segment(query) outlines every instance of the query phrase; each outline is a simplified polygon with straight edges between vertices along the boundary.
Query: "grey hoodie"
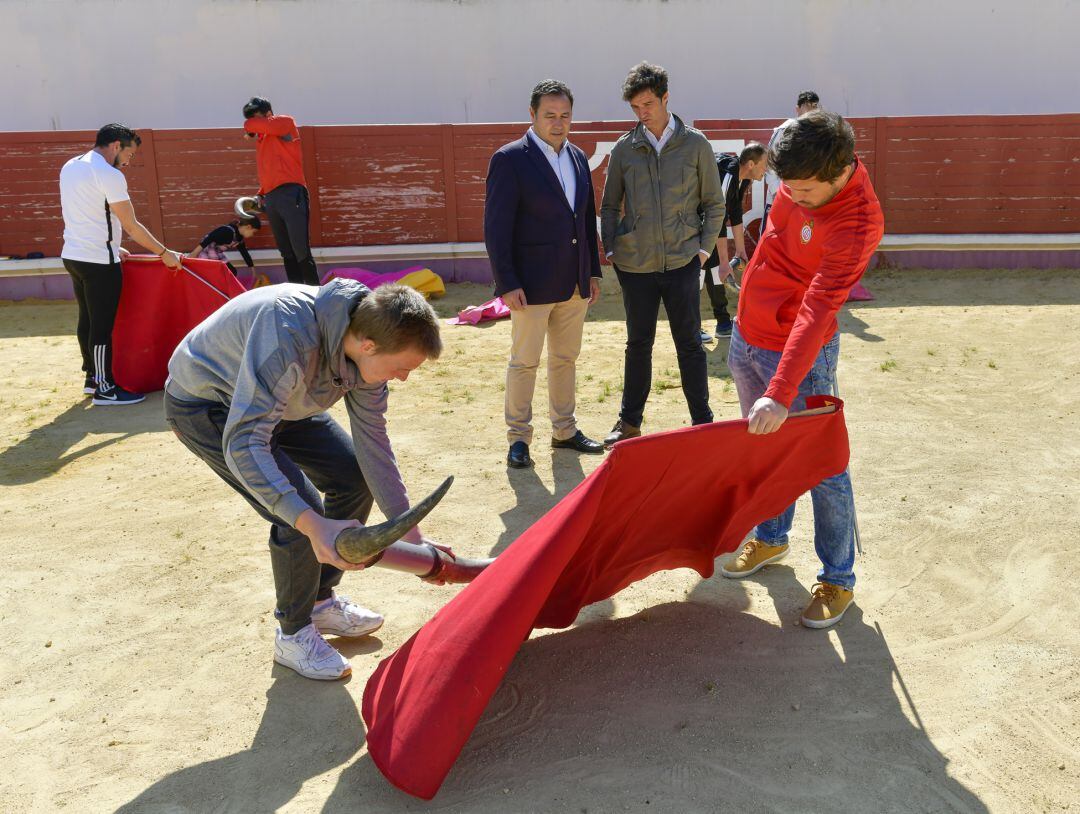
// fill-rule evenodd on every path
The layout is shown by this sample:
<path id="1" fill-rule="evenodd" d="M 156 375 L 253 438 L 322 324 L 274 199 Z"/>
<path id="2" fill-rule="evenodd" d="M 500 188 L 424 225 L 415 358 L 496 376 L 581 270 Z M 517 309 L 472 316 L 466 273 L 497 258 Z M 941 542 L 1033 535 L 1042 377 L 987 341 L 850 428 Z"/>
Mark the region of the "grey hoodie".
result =
<path id="1" fill-rule="evenodd" d="M 300 420 L 323 412 L 345 397 L 357 460 L 378 506 L 388 518 L 409 508 L 409 500 L 386 431 L 387 383 L 364 383 L 357 367 L 344 353 L 343 342 L 353 308 L 370 290 L 355 281 L 336 279 L 321 288 L 294 284 L 260 287 L 232 299 L 190 332 L 180 343 L 170 359 L 166 391 L 181 401 L 210 401 L 230 406 L 223 434 L 223 451 L 229 469 L 255 498 L 276 516 L 291 524 L 309 507 L 281 472 L 271 454 L 270 443 L 275 427 L 283 420 Z"/>

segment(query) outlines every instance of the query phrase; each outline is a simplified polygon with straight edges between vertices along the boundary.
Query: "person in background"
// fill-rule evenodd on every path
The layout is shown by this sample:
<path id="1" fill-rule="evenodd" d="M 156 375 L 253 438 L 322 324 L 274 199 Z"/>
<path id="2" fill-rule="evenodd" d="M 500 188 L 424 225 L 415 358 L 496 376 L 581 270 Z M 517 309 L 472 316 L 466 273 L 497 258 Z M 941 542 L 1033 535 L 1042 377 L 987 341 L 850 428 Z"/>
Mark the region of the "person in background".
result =
<path id="1" fill-rule="evenodd" d="M 569 141 L 574 97 L 565 83 L 546 79 L 535 86 L 530 97 L 531 126 L 524 136 L 496 150 L 490 162 L 486 185 L 484 235 L 496 283 L 496 292 L 511 310 L 511 348 L 506 380 L 505 409 L 509 446 L 507 464 L 514 469 L 532 465 L 529 447 L 533 436 L 532 405 L 537 370 L 543 346 L 547 342 L 549 411 L 552 427 L 551 448 L 601 455 L 605 448 L 576 427 L 576 365 L 581 349 L 583 328 L 589 306 L 599 298 L 601 274 L 597 242 L 594 190 L 586 155 Z"/>
<path id="2" fill-rule="evenodd" d="M 128 391 L 115 384 L 112 367 L 113 355 L 112 333 L 122 291 L 121 258 L 128 253 L 120 245 L 123 232 L 162 260 L 167 268 L 178 269 L 182 261 L 180 256 L 154 237 L 136 218 L 122 167 L 128 166 L 142 142 L 135 130 L 113 122 L 99 129 L 92 150 L 67 161 L 60 172 L 59 183 L 64 230 L 61 257 L 65 268 L 71 277 L 78 308 L 77 336 L 83 360 L 84 394 L 92 395 L 94 406 L 121 406 L 139 403 L 146 398 L 141 394 Z"/>
<path id="3" fill-rule="evenodd" d="M 261 97 L 252 97 L 243 107 L 245 138 L 257 140 L 256 158 L 259 181 L 259 194 L 277 246 L 282 256 L 288 282 L 319 286 L 320 282 L 317 266 L 311 252 L 309 237 L 309 197 L 304 172 L 299 130 L 293 117 L 274 114 L 270 101 Z"/>
<path id="4" fill-rule="evenodd" d="M 238 270 L 228 261 L 225 251 L 238 251 L 248 269 L 254 269 L 254 263 L 244 241 L 251 238 L 262 228 L 261 220 L 255 215 L 249 218 L 234 220 L 207 233 L 189 255 L 196 259 L 211 259 L 225 262 L 235 276 Z"/>
<path id="5" fill-rule="evenodd" d="M 768 220 L 770 210 L 781 183 L 775 172 L 769 170 L 765 176 L 766 188 L 766 200 L 760 233 L 763 234 Z M 820 105 L 819 95 L 814 90 L 804 90 L 798 94 L 795 109 L 796 118 L 810 111 L 819 109 Z M 794 122 L 795 118 L 789 118 L 774 129 L 766 147 L 771 149 L 776 142 L 782 132 Z"/>
<path id="6" fill-rule="evenodd" d="M 618 140 L 611 153 L 601 207 L 601 235 L 606 255 L 612 260 L 623 294 L 627 333 L 622 401 L 618 420 L 603 441 L 608 448 L 619 441 L 640 436 L 646 403 L 651 388 L 652 358 L 660 304 L 664 305 L 677 355 L 683 393 L 694 425 L 712 422 L 713 414 L 709 404 L 707 358 L 700 340 L 700 270 L 713 249 L 724 220 L 725 206 L 714 155 L 706 136 L 669 111 L 668 73 L 663 67 L 642 62 L 632 68 L 623 85 L 623 95 L 640 123 Z"/>
<path id="7" fill-rule="evenodd" d="M 725 220 L 714 250 L 704 265 L 706 287 L 716 323 L 715 335 L 711 335 L 702 328 L 701 335 L 702 343 L 731 336 L 732 322 L 727 310 L 727 299 L 722 280 L 733 273 L 729 265 L 728 238 L 727 228 L 730 223 L 735 246 L 735 255 L 743 265 L 748 262 L 743 223 L 743 201 L 747 190 L 753 181 L 760 181 L 766 173 L 768 164 L 766 147 L 756 142 L 751 142 L 744 147 L 738 157 L 723 152 L 717 156 L 717 164 L 725 197 Z"/>

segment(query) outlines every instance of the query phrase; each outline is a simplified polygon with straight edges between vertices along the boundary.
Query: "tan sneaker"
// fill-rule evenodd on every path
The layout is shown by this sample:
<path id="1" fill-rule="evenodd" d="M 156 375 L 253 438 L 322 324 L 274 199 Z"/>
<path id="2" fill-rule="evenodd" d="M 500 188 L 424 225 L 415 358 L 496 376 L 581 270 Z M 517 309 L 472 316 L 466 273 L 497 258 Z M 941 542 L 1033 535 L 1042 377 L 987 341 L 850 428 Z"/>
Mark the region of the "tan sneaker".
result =
<path id="1" fill-rule="evenodd" d="M 853 601 L 853 592 L 829 583 L 815 583 L 812 590 L 812 599 L 802 616 L 801 621 L 804 626 L 817 629 L 828 628 L 838 623 Z"/>
<path id="2" fill-rule="evenodd" d="M 770 545 L 755 538 L 746 543 L 740 553 L 721 566 L 721 572 L 725 577 L 737 579 L 743 578 L 753 574 L 765 566 L 781 559 L 786 556 L 789 551 L 789 545 L 785 544 L 777 546 Z"/>

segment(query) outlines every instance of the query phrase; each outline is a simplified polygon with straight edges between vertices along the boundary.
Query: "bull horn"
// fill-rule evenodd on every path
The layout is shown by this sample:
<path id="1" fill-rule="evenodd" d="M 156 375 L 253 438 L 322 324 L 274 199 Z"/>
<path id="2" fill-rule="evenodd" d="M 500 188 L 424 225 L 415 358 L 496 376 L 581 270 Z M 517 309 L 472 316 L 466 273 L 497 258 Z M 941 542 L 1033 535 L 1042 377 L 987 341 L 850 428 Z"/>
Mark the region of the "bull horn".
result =
<path id="1" fill-rule="evenodd" d="M 242 218 L 249 218 L 263 210 L 258 197 L 244 196 L 236 200 L 234 206 L 234 210 L 237 215 Z"/>
<path id="2" fill-rule="evenodd" d="M 366 562 L 379 554 L 399 539 L 412 528 L 416 526 L 432 511 L 445 495 L 453 481 L 451 475 L 427 497 L 396 517 L 379 524 L 341 530 L 335 540 L 335 547 L 338 553 L 345 561 L 356 564 Z"/>

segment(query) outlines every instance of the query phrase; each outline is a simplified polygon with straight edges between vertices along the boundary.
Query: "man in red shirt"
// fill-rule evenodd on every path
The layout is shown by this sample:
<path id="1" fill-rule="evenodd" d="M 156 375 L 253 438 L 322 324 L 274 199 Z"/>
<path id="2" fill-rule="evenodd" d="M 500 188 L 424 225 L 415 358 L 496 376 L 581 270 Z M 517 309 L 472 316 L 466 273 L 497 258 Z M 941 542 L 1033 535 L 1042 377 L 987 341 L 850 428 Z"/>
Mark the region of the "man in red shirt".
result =
<path id="1" fill-rule="evenodd" d="M 319 286 L 319 274 L 309 246 L 309 199 L 304 174 L 299 132 L 293 117 L 274 114 L 269 100 L 254 96 L 243 108 L 245 137 L 257 140 L 256 154 L 258 175 L 260 184 L 259 193 L 277 245 L 282 256 L 288 282 Z"/>
<path id="2" fill-rule="evenodd" d="M 837 314 L 855 283 L 861 278 L 884 232 L 883 214 L 865 168 L 855 155 L 853 128 L 840 115 L 816 109 L 799 117 L 781 133 L 769 150 L 769 163 L 783 183 L 774 203 L 767 226 L 745 273 L 728 359 L 750 434 L 776 432 L 792 411 L 803 409 L 808 394 L 834 394 L 839 343 Z M 839 621 L 853 599 L 854 527 L 852 484 L 846 470 L 811 489 L 815 523 L 815 549 L 822 564 L 810 603 L 801 620 L 808 627 L 827 628 Z M 743 578 L 786 556 L 795 506 L 757 526 L 751 541 L 721 570 L 725 577 Z"/>

